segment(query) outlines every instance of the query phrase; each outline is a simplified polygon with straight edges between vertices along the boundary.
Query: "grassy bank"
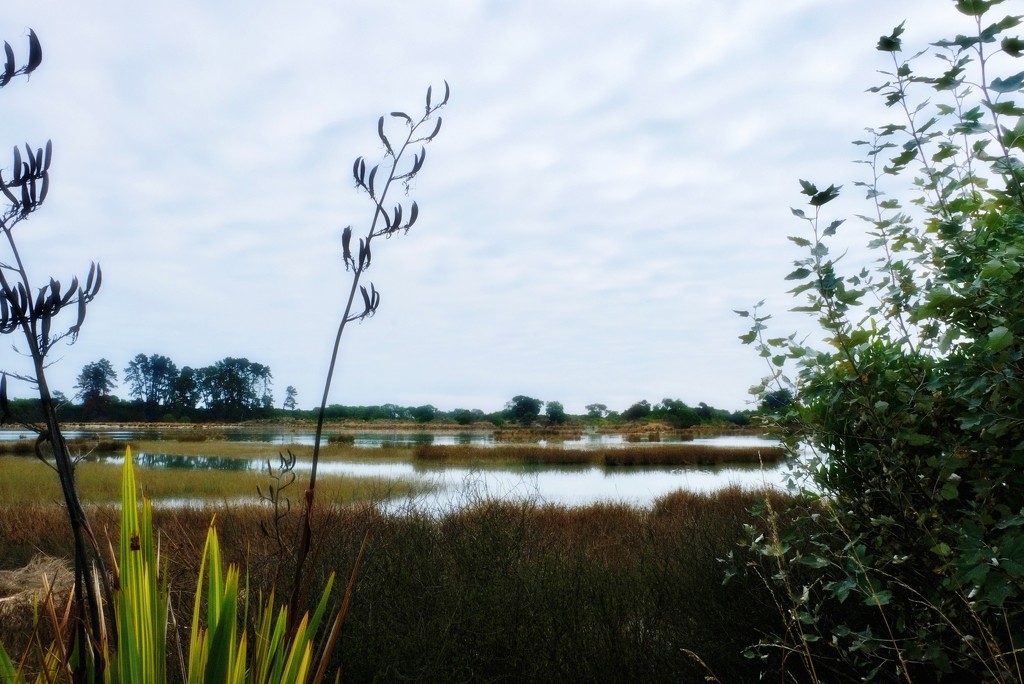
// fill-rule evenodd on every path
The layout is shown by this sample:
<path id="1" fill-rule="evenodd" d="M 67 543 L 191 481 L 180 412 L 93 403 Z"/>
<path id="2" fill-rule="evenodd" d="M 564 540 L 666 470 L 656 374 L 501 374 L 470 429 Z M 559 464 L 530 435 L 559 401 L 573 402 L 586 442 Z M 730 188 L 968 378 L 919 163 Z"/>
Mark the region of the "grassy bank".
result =
<path id="1" fill-rule="evenodd" d="M 713 466 L 734 464 L 771 465 L 779 462 L 786 456 L 782 447 L 746 446 L 714 446 L 682 443 L 653 446 L 610 447 L 579 449 L 569 449 L 522 445 L 475 446 L 471 445 L 417 445 L 413 452 L 413 459 L 422 462 L 473 464 L 500 463 L 527 465 L 590 465 L 614 467 L 627 466 Z"/>
<path id="2" fill-rule="evenodd" d="M 246 470 L 234 470 L 163 468 L 138 468 L 137 479 L 145 494 L 154 500 L 171 499 L 200 499 L 214 501 L 233 501 L 245 498 L 256 499 L 258 486 L 265 490 L 271 481 L 265 472 Z M 57 479 L 50 467 L 34 458 L 21 456 L 0 456 L 0 500 L 6 507 L 63 501 Z M 411 482 L 387 480 L 368 477 L 351 477 L 324 475 L 318 487 L 321 499 L 351 502 L 362 502 L 394 496 L 401 496 L 423 492 L 423 486 Z M 76 468 L 76 478 L 84 500 L 93 503 L 118 502 L 121 494 L 121 466 L 112 463 L 82 462 Z M 298 504 L 304 484 L 301 476 L 288 493 L 294 504 Z"/>
<path id="3" fill-rule="evenodd" d="M 384 515 L 370 507 L 324 506 L 316 520 L 315 583 L 322 583 L 331 567 L 347 573 L 365 532 L 370 531 L 371 541 L 338 651 L 344 681 L 497 681 L 542 682 L 701 681 L 708 672 L 690 653 L 698 655 L 722 682 L 757 681 L 758 663 L 741 657 L 743 650 L 780 617 L 761 580 L 743 575 L 723 587 L 723 559 L 741 537 L 757 495 L 731 488 L 712 496 L 678 492 L 660 500 L 650 511 L 612 504 L 570 509 L 484 501 L 437 518 L 409 511 L 401 515 Z M 247 563 L 251 595 L 277 581 L 280 592 L 288 586 L 291 550 L 274 535 L 266 509 L 230 506 L 217 512 L 217 523 L 226 558 Z M 178 625 L 187 624 L 196 568 L 210 511 L 184 509 L 157 511 L 155 520 L 171 580 L 171 601 Z M 7 506 L 0 515 L 0 537 L 6 541 L 2 564 L 15 568 L 39 552 L 66 557 L 70 553 L 62 510 L 54 506 Z M 117 508 L 105 507 L 94 514 L 94 527 L 116 536 Z M 284 540 L 293 539 L 294 515 L 285 519 Z M 14 644 L 19 634 L 0 634 L 0 639 Z M 0 622 L 0 632 L 17 621 Z"/>

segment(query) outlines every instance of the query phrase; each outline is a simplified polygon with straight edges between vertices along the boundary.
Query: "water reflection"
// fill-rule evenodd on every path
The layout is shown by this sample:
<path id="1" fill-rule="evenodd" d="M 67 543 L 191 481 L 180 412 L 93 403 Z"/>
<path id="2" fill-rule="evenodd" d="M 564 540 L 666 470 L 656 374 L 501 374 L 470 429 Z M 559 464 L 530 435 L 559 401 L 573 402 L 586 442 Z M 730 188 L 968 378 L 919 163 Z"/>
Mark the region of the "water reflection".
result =
<path id="1" fill-rule="evenodd" d="M 187 456 L 141 452 L 133 454 L 133 460 L 136 466 L 145 467 L 173 469 L 199 470 L 237 471 L 241 472 L 263 468 L 266 462 L 256 460 L 218 457 L 214 456 Z M 102 457 L 95 460 L 100 462 L 121 465 L 125 461 L 122 457 Z"/>
<path id="2" fill-rule="evenodd" d="M 432 493 L 386 503 L 385 508 L 399 510 L 413 503 L 420 510 L 442 511 L 486 499 L 498 499 L 579 506 L 600 502 L 618 502 L 648 507 L 657 499 L 676 490 L 711 492 L 734 484 L 748 489 L 764 486 L 782 487 L 791 474 L 786 465 L 763 470 L 757 466 L 699 467 L 604 468 L 597 466 L 556 467 L 535 466 L 451 467 L 441 464 L 401 462 L 368 463 L 329 461 L 319 463 L 320 474 L 410 481 L 426 486 Z M 386 444 L 479 445 L 496 445 L 492 432 L 391 432 L 328 433 L 328 443 L 333 439 L 363 448 L 378 448 Z M 140 467 L 234 471 L 264 471 L 265 460 L 141 452 L 134 455 Z M 230 440 L 288 445 L 313 443 L 313 433 L 277 431 L 231 431 L 216 434 Z M 68 431 L 68 437 L 125 441 L 171 439 L 181 436 L 181 431 L 108 430 L 104 431 Z M 571 448 L 614 447 L 629 448 L 631 443 L 622 435 L 589 434 L 564 442 L 552 440 L 549 446 Z M 778 442 L 758 437 L 740 436 L 691 439 L 689 443 L 725 446 L 772 446 Z M 32 432 L 0 429 L 0 440 L 35 438 Z M 299 460 L 295 470 L 308 472 L 311 464 Z M 660 443 L 673 444 L 684 440 L 664 435 Z M 110 463 L 123 463 L 122 457 L 98 459 Z"/>
<path id="3" fill-rule="evenodd" d="M 484 500 L 494 499 L 574 506 L 583 506 L 600 502 L 614 502 L 647 507 L 660 497 L 680 489 L 697 492 L 711 492 L 733 485 L 751 489 L 765 486 L 782 488 L 790 472 L 784 465 L 765 470 L 757 467 L 673 468 L 604 468 L 599 466 L 470 468 L 403 462 L 370 463 L 331 461 L 318 464 L 321 476 L 340 476 L 410 481 L 424 486 L 431 493 L 386 502 L 382 505 L 385 510 L 401 511 L 413 504 L 418 510 L 441 512 Z M 263 460 L 213 457 L 188 457 L 157 454 L 137 454 L 136 463 L 144 467 L 231 470 L 235 471 L 260 470 L 266 466 Z M 297 472 L 308 472 L 311 464 L 299 461 L 296 465 Z M 123 457 L 101 459 L 109 463 L 123 463 Z"/>
<path id="4" fill-rule="evenodd" d="M 660 497 L 680 489 L 697 492 L 711 492 L 734 485 L 749 489 L 768 487 L 783 488 L 789 471 L 783 466 L 763 470 L 757 467 L 607 469 L 599 466 L 483 469 L 458 467 L 427 467 L 404 463 L 378 464 L 332 462 L 319 465 L 321 472 L 352 476 L 415 479 L 432 487 L 432 493 L 409 499 L 386 502 L 385 509 L 399 510 L 413 502 L 419 510 L 442 511 L 487 499 L 494 499 L 574 506 L 583 506 L 601 502 L 615 502 L 647 507 Z"/>
<path id="5" fill-rule="evenodd" d="M 144 440 L 153 440 L 160 439 L 160 432 L 147 430 L 112 430 L 62 430 L 63 436 L 67 439 L 81 439 L 126 441 L 135 439 Z M 39 434 L 30 430 L 8 429 L 0 429 L 0 442 L 23 440 L 35 440 Z"/>

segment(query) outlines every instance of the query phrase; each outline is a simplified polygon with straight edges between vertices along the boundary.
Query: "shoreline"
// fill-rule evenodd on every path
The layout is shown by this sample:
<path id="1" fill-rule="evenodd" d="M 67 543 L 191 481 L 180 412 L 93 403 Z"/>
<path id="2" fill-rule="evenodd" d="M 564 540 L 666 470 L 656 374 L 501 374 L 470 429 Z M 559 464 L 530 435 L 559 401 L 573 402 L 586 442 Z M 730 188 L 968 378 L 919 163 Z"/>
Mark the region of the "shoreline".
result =
<path id="1" fill-rule="evenodd" d="M 596 425 L 576 424 L 556 426 L 497 426 L 488 422 L 480 422 L 464 425 L 452 422 L 419 423 L 408 421 L 363 421 L 345 420 L 324 423 L 324 432 L 414 432 L 501 433 L 506 435 L 533 436 L 581 435 L 586 433 L 655 436 L 667 434 L 695 437 L 724 436 L 754 436 L 768 434 L 770 429 L 760 426 L 745 426 L 699 425 L 686 428 L 678 428 L 662 423 Z M 284 432 L 316 432 L 316 420 L 254 420 L 239 422 L 185 423 L 171 422 L 70 422 L 60 424 L 63 430 L 84 431 L 148 430 L 178 432 L 258 431 L 274 430 Z"/>

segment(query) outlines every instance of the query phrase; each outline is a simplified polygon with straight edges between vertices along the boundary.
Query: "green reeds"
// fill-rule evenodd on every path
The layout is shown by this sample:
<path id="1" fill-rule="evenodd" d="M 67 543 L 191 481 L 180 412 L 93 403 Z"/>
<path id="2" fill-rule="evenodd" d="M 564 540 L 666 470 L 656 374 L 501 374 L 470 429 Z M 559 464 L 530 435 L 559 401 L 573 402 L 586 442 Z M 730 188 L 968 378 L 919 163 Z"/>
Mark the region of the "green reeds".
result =
<path id="1" fill-rule="evenodd" d="M 166 682 L 166 649 L 168 614 L 168 592 L 166 572 L 160 569 L 159 545 L 154 541 L 151 500 L 144 496 L 140 515 L 137 498 L 137 488 L 131 451 L 128 447 L 122 468 L 121 519 L 118 572 L 119 588 L 115 595 L 116 637 L 117 659 L 108 657 L 111 665 L 117 665 L 112 681 L 133 682 Z"/>
<path id="2" fill-rule="evenodd" d="M 322 681 L 350 599 L 356 570 L 351 577 L 345 605 L 337 614 L 330 638 L 318 650 L 316 641 L 322 621 L 327 612 L 334 576 L 332 572 L 312 615 L 304 613 L 294 630 L 288 633 L 288 607 L 277 608 L 272 586 L 267 601 L 260 601 L 260 611 L 250 639 L 246 616 L 248 591 L 240 588 L 240 566 L 230 563 L 225 570 L 216 529 L 211 520 L 203 550 L 194 597 L 186 678 L 189 683 L 226 682 L 241 684 L 293 684 Z M 101 661 L 91 668 L 95 681 L 160 684 L 169 680 L 167 669 L 169 612 L 168 563 L 161 563 L 160 545 L 154 533 L 152 501 L 144 496 L 140 507 L 137 494 L 138 487 L 131 451 L 127 449 L 122 469 L 120 535 L 116 566 L 117 588 L 113 596 L 114 632 L 98 634 L 98 651 Z M 0 683 L 23 684 L 31 679 L 26 673 L 33 655 L 40 661 L 35 682 L 68 682 L 78 653 L 68 651 L 67 613 L 60 617 L 44 581 L 44 598 L 36 607 L 32 639 L 17 664 L 0 645 Z M 41 642 L 40 605 L 55 632 L 55 639 L 45 649 Z M 205 605 L 205 622 L 200 620 Z"/>
<path id="3" fill-rule="evenodd" d="M 303 616 L 293 635 L 286 634 L 287 606 L 280 606 L 274 619 L 275 594 L 272 588 L 267 600 L 262 602 L 253 637 L 252 653 L 250 657 L 248 631 L 239 627 L 239 610 L 246 612 L 244 601 L 240 604 L 240 569 L 232 563 L 224 570 L 216 528 L 211 521 L 201 562 L 193 609 L 187 679 L 188 683 L 218 682 L 258 684 L 293 684 L 307 681 L 314 661 L 314 639 L 327 608 L 334 577 L 332 572 L 311 619 L 308 613 Z M 202 611 L 204 576 L 207 580 L 205 627 L 199 621 Z"/>

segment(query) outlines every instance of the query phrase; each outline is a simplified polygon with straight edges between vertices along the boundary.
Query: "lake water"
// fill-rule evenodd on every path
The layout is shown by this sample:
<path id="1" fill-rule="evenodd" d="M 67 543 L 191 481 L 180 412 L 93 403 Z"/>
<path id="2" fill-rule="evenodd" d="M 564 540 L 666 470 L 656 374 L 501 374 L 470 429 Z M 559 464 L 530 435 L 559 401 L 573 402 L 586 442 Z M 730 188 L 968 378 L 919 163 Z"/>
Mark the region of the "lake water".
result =
<path id="1" fill-rule="evenodd" d="M 389 501 L 384 507 L 399 510 L 413 502 L 420 509 L 440 511 L 487 499 L 497 499 L 579 506 L 600 502 L 615 502 L 648 507 L 658 498 L 677 490 L 708 492 L 734 485 L 750 489 L 765 486 L 782 487 L 790 475 L 788 467 L 781 465 L 763 469 L 757 466 L 608 468 L 593 466 L 480 467 L 474 468 L 402 462 L 373 463 L 330 461 L 319 463 L 319 473 L 326 476 L 371 477 L 393 481 L 409 481 L 427 485 L 431 491 L 412 502 L 406 499 Z M 443 445 L 452 444 L 492 445 L 496 443 L 491 433 L 356 432 L 353 436 L 355 447 L 374 448 L 386 443 Z M 188 457 L 154 453 L 135 453 L 136 463 L 141 467 L 219 469 L 240 471 L 265 468 L 264 461 L 212 456 Z M 223 433 L 230 440 L 280 444 L 313 444 L 312 433 L 238 431 Z M 588 434 L 581 438 L 564 442 L 539 442 L 547 445 L 567 448 L 616 447 L 627 449 L 632 443 L 621 435 Z M 68 437 L 88 437 L 110 440 L 159 439 L 159 433 L 150 431 L 111 430 L 91 432 L 67 432 Z M 717 446 L 775 446 L 777 441 L 753 436 L 696 438 L 689 443 Z M 0 440 L 35 437 L 32 433 L 0 429 Z M 299 461 L 296 470 L 308 472 L 310 463 Z M 647 446 L 680 442 L 665 439 L 661 442 L 641 442 Z M 109 462 L 120 462 L 118 458 L 104 458 Z"/>

